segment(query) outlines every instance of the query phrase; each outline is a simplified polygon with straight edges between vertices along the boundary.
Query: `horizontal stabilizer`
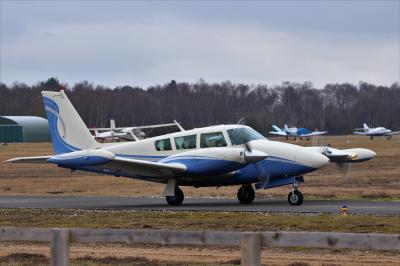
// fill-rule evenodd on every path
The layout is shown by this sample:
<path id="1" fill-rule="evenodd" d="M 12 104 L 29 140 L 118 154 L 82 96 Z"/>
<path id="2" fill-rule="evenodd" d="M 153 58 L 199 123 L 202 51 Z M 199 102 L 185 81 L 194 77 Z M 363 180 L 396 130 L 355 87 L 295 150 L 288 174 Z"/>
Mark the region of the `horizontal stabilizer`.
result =
<path id="1" fill-rule="evenodd" d="M 5 161 L 3 162 L 16 163 L 46 163 L 49 158 L 53 156 L 36 156 L 34 157 L 19 157 L 11 159 Z"/>

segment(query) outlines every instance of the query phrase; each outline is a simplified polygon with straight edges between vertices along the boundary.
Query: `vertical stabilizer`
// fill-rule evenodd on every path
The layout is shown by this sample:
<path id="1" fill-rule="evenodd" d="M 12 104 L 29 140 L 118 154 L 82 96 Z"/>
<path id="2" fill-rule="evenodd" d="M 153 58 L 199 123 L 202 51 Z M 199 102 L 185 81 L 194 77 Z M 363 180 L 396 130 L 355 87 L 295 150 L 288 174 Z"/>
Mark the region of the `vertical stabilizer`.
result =
<path id="1" fill-rule="evenodd" d="M 278 126 L 274 125 L 272 125 L 272 128 L 277 132 L 282 132 L 282 131 Z"/>
<path id="2" fill-rule="evenodd" d="M 48 121 L 49 127 L 54 149 L 56 154 L 60 154 L 85 149 L 93 149 L 99 146 L 75 109 L 72 105 L 64 91 L 63 90 L 59 92 L 47 91 L 42 91 L 43 98 Z"/>
<path id="3" fill-rule="evenodd" d="M 363 125 L 364 131 L 368 131 L 369 129 L 368 125 L 365 123 Z"/>

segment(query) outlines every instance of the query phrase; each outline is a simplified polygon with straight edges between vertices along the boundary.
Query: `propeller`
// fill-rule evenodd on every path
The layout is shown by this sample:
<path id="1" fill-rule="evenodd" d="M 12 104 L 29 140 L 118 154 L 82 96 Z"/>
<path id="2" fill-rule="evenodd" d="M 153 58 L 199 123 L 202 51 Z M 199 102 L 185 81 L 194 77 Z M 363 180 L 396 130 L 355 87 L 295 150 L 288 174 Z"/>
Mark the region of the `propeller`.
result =
<path id="1" fill-rule="evenodd" d="M 259 182 L 255 184 L 257 189 L 263 188 L 269 183 L 270 179 L 270 174 L 266 172 L 265 168 L 261 166 L 261 161 L 262 161 L 269 156 L 265 153 L 261 151 L 255 149 L 250 145 L 250 141 L 246 141 L 248 142 L 243 143 L 245 149 L 244 152 L 244 158 L 247 164 L 248 163 L 254 163 L 255 166 L 258 174 L 258 175 L 257 179 Z M 238 120 L 237 124 L 240 125 L 244 125 L 246 122 L 244 117 L 243 117 Z"/>
<path id="2" fill-rule="evenodd" d="M 257 179 L 260 182 L 256 184 L 256 188 L 259 189 L 259 188 L 263 188 L 269 183 L 270 179 L 270 175 L 261 164 L 261 160 L 262 161 L 269 156 L 268 155 L 262 151 L 254 150 L 251 146 L 249 142 L 245 142 L 244 144 L 245 148 L 244 156 L 247 163 L 254 163 L 255 166 L 258 174 Z"/>

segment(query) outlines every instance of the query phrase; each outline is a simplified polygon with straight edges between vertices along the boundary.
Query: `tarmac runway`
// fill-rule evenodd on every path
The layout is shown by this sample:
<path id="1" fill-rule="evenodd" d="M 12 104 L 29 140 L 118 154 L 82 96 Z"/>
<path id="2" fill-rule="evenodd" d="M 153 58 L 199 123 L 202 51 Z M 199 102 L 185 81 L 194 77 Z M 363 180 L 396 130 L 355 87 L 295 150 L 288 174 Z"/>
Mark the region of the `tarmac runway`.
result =
<path id="1" fill-rule="evenodd" d="M 347 205 L 348 209 L 348 213 L 359 214 L 390 215 L 400 215 L 400 202 L 378 201 L 344 200 L 305 200 L 302 206 L 290 206 L 286 200 L 256 199 L 252 204 L 248 205 L 239 204 L 236 199 L 214 198 L 186 198 L 182 206 L 168 206 L 164 198 L 154 197 L 116 197 L 94 196 L 0 196 L 0 208 L 46 208 L 69 209 L 112 210 L 153 211 L 207 211 L 228 212 L 232 211 L 249 212 L 299 213 L 340 213 L 342 205 Z"/>

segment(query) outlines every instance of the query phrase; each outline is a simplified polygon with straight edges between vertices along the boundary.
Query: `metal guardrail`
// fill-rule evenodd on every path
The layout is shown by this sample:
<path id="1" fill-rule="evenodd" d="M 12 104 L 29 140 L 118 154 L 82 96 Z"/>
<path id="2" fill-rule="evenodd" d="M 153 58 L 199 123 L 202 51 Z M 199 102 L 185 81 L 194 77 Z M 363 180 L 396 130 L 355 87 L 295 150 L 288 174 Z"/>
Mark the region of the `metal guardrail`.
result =
<path id="1" fill-rule="evenodd" d="M 143 230 L 129 229 L 110 229 L 56 228 L 31 228 L 1 227 L 0 232 L 0 241 L 45 242 L 51 242 L 51 259 L 52 265 L 59 266 L 69 265 L 69 243 L 114 243 L 137 244 L 135 243 L 170 245 L 228 246 L 237 246 L 241 248 L 241 265 L 261 265 L 261 247 L 306 247 L 343 249 L 347 248 L 375 250 L 400 251 L 400 234 L 351 233 L 321 232 L 298 232 L 294 231 L 258 232 L 200 231 Z"/>

